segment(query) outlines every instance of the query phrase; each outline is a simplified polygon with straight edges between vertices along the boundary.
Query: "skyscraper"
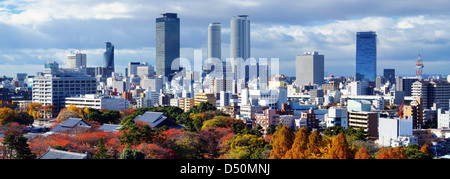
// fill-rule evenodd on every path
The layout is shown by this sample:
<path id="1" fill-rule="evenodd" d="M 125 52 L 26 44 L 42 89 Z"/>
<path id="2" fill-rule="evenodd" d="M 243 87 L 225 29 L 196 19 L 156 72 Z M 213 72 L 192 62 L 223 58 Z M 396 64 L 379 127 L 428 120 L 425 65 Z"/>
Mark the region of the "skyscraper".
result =
<path id="1" fill-rule="evenodd" d="M 208 48 L 208 58 L 214 58 L 221 59 L 221 24 L 218 22 L 212 22 L 214 23 L 210 23 L 208 29 L 208 40 L 207 44 Z"/>
<path id="2" fill-rule="evenodd" d="M 168 77 L 169 81 L 173 78 L 173 73 L 179 69 L 179 61 L 173 61 L 178 58 L 179 58 L 180 54 L 180 19 L 178 18 L 176 13 L 162 13 L 163 17 L 156 18 L 156 75 L 162 75 Z"/>
<path id="3" fill-rule="evenodd" d="M 296 81 L 297 85 L 301 85 L 316 84 L 320 85 L 323 84 L 324 80 L 324 55 L 319 55 L 319 53 L 317 52 L 308 52 L 301 55 L 297 55 L 296 58 Z"/>
<path id="4" fill-rule="evenodd" d="M 239 15 L 231 18 L 231 41 L 230 58 L 232 58 L 232 69 L 234 73 L 235 79 L 239 79 L 244 78 L 245 74 L 245 68 L 242 63 L 243 62 L 236 59 L 240 58 L 244 61 L 250 58 L 250 20 L 248 19 L 248 15 Z"/>
<path id="5" fill-rule="evenodd" d="M 67 68 L 86 68 L 86 54 L 83 54 L 79 52 L 75 53 L 72 53 L 67 56 Z"/>
<path id="6" fill-rule="evenodd" d="M 106 69 L 106 74 L 107 76 L 111 76 L 111 73 L 115 71 L 114 64 L 114 47 L 111 42 L 105 42 L 106 46 L 106 51 L 104 52 L 103 65 Z"/>
<path id="7" fill-rule="evenodd" d="M 356 81 L 363 81 L 375 82 L 376 74 L 377 49 L 376 44 L 377 34 L 373 31 L 366 32 L 357 32 L 356 49 Z"/>
<path id="8" fill-rule="evenodd" d="M 213 22 L 208 25 L 207 47 L 207 60 L 203 67 L 203 77 L 207 74 L 215 78 L 218 78 L 223 77 L 223 64 L 221 60 L 221 24 L 218 22 Z M 211 73 L 211 72 L 215 72 L 216 73 Z"/>

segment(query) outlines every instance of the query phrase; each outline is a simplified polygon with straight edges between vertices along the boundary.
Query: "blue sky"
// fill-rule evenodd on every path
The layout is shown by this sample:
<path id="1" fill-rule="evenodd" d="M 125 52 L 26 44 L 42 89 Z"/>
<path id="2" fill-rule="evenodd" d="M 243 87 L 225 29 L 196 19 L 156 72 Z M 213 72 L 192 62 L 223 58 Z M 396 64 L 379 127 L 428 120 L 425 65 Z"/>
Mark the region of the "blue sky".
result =
<path id="1" fill-rule="evenodd" d="M 206 57 L 207 26 L 211 22 L 222 22 L 222 54 L 224 59 L 229 56 L 229 33 L 230 19 L 237 14 L 248 14 L 251 22 L 251 56 L 257 58 L 280 58 L 280 71 L 288 75 L 295 75 L 295 56 L 308 51 L 317 51 L 325 56 L 325 70 L 328 75 L 339 75 L 352 76 L 355 72 L 355 48 L 356 32 L 372 30 L 378 34 L 378 75 L 382 74 L 383 68 L 395 68 L 399 75 L 415 75 L 414 61 L 419 53 L 424 59 L 424 74 L 449 74 L 450 59 L 450 1 L 432 0 L 384 0 L 372 1 L 350 0 L 283 0 L 279 1 L 263 0 L 205 0 L 191 1 L 177 0 L 173 1 L 125 0 L 121 1 L 91 0 L 8 0 L 0 2 L 0 75 L 11 76 L 18 72 L 27 72 L 34 75 L 37 71 L 42 71 L 43 65 L 46 61 L 59 61 L 63 67 L 68 53 L 80 50 L 87 55 L 88 66 L 102 66 L 102 55 L 105 41 L 111 41 L 115 46 L 116 71 L 123 72 L 128 61 L 144 61 L 155 64 L 155 20 L 162 12 L 176 12 L 181 20 L 181 56 L 193 60 L 194 49 L 202 49 Z"/>

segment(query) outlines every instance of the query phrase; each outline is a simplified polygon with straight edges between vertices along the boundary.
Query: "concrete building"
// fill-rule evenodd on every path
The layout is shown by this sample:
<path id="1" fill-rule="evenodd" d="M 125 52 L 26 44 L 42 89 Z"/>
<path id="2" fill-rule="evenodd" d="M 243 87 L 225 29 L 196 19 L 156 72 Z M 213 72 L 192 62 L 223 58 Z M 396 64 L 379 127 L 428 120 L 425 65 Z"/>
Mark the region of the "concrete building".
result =
<path id="1" fill-rule="evenodd" d="M 413 129 L 420 129 L 423 124 L 424 118 L 424 113 L 423 102 L 422 98 L 418 97 L 418 98 L 410 103 L 410 105 L 404 105 L 403 110 L 403 114 L 404 112 L 403 118 L 407 118 L 408 117 L 412 120 L 413 124 Z"/>
<path id="2" fill-rule="evenodd" d="M 76 53 L 72 53 L 67 56 L 67 68 L 86 68 L 86 54 L 85 54 L 78 52 Z"/>
<path id="3" fill-rule="evenodd" d="M 256 113 L 254 114 L 255 118 L 255 124 L 261 126 L 263 129 L 265 135 L 269 126 L 269 125 L 273 125 L 277 126 L 280 122 L 280 115 L 276 113 L 276 110 L 272 109 L 266 109 L 261 113 Z"/>
<path id="4" fill-rule="evenodd" d="M 438 126 L 438 128 L 449 129 L 450 127 L 450 110 L 437 109 Z"/>
<path id="5" fill-rule="evenodd" d="M 389 147 L 406 146 L 412 144 L 417 144 L 417 137 L 414 137 L 413 135 L 412 120 L 408 119 L 401 119 L 401 120 L 397 118 L 396 119 L 388 118 L 380 118 L 379 121 L 379 145 L 383 146 L 384 147 Z"/>
<path id="6" fill-rule="evenodd" d="M 185 112 L 189 111 L 194 105 L 195 101 L 194 98 L 179 98 L 179 108 L 180 108 Z"/>
<path id="7" fill-rule="evenodd" d="M 328 109 L 328 114 L 325 114 L 325 117 L 326 127 L 340 126 L 345 129 L 349 128 L 348 127 L 348 115 L 347 108 L 344 108 L 332 107 Z"/>
<path id="8" fill-rule="evenodd" d="M 214 94 L 210 93 L 195 93 L 194 97 L 195 101 L 195 105 L 198 105 L 203 102 L 208 102 L 214 106 L 216 106 L 216 96 L 215 98 Z"/>
<path id="9" fill-rule="evenodd" d="M 89 94 L 96 94 L 97 89 L 97 83 L 94 77 L 87 76 L 84 69 L 59 69 L 58 65 L 55 61 L 52 65 L 47 63 L 43 73 L 39 73 L 33 78 L 32 99 L 33 103 L 39 103 L 43 105 L 43 106 L 47 105 L 52 104 L 56 107 L 55 111 L 56 115 L 61 109 L 65 107 L 65 98 L 75 96 Z"/>
<path id="10" fill-rule="evenodd" d="M 449 108 L 450 92 L 450 83 L 446 81 L 428 81 L 420 80 L 422 81 L 417 81 L 413 83 L 412 88 L 412 96 L 415 97 L 421 97 L 423 100 L 423 108 L 425 109 L 429 109 L 433 107 L 433 103 L 436 103 L 438 109 L 439 108 L 447 109 Z"/>
<path id="11" fill-rule="evenodd" d="M 370 112 L 371 110 L 371 102 L 367 100 L 348 100 L 347 103 L 347 110 L 350 111 L 361 111 Z"/>
<path id="12" fill-rule="evenodd" d="M 319 53 L 317 52 L 308 52 L 301 55 L 297 55 L 296 58 L 296 65 L 295 63 L 296 71 L 296 84 L 299 85 L 306 85 L 313 84 L 322 85 L 324 82 L 324 55 L 319 55 Z"/>
<path id="13" fill-rule="evenodd" d="M 377 112 L 364 112 L 348 111 L 348 127 L 352 127 L 358 130 L 358 129 L 362 128 L 370 137 L 377 137 L 378 135 L 378 123 L 379 113 Z"/>
<path id="14" fill-rule="evenodd" d="M 86 107 L 96 109 L 100 109 L 105 108 L 109 110 L 116 110 L 118 111 L 129 108 L 129 101 L 119 97 L 117 98 L 112 97 L 103 95 L 92 94 L 88 94 L 86 95 L 81 95 L 78 97 L 66 97 L 65 100 L 65 107 L 67 107 L 71 104 L 74 105 L 79 108 L 84 108 Z"/>

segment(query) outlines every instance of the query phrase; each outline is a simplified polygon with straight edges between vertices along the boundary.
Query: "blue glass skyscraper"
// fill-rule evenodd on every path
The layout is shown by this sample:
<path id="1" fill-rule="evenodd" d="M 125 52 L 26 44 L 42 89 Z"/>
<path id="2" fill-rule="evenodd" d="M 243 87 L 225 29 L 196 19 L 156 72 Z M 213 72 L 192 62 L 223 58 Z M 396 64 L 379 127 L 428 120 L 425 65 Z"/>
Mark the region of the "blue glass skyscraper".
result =
<path id="1" fill-rule="evenodd" d="M 356 49 L 356 81 L 364 81 L 375 82 L 376 74 L 377 49 L 376 45 L 376 41 L 377 35 L 373 30 L 368 32 L 357 32 Z"/>
<path id="2" fill-rule="evenodd" d="M 169 78 L 169 82 L 172 78 L 174 72 L 179 70 L 179 61 L 173 61 L 180 57 L 180 19 L 178 18 L 176 13 L 162 13 L 163 17 L 156 18 L 156 75 L 162 75 Z"/>

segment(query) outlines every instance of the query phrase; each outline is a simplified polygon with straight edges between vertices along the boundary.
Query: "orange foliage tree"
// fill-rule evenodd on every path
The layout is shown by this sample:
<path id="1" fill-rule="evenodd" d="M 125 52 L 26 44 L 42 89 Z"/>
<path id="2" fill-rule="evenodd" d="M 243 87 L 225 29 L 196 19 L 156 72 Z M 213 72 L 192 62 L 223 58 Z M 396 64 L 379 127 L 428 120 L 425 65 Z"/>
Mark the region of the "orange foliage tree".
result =
<path id="1" fill-rule="evenodd" d="M 273 147 L 270 153 L 270 155 L 269 159 L 280 159 L 284 157 L 287 151 L 289 151 L 291 148 L 295 137 L 293 132 L 290 128 L 286 126 L 282 126 L 279 132 L 277 131 L 276 135 L 271 139 L 275 142 L 273 142 Z"/>
<path id="2" fill-rule="evenodd" d="M 369 153 L 366 148 L 363 147 L 359 148 L 359 149 L 355 155 L 355 159 L 371 159 L 371 157 Z"/>
<path id="3" fill-rule="evenodd" d="M 293 143 L 292 148 L 288 151 L 284 157 L 286 159 L 306 159 L 307 157 L 307 146 L 309 142 L 308 139 L 309 135 L 309 131 L 305 128 L 307 127 L 302 127 L 295 135 L 295 139 Z"/>
<path id="4" fill-rule="evenodd" d="M 329 154 L 330 159 L 349 159 L 353 158 L 351 150 L 349 147 L 345 137 L 343 133 L 339 133 L 335 138 L 332 143 L 331 150 L 330 148 Z"/>

